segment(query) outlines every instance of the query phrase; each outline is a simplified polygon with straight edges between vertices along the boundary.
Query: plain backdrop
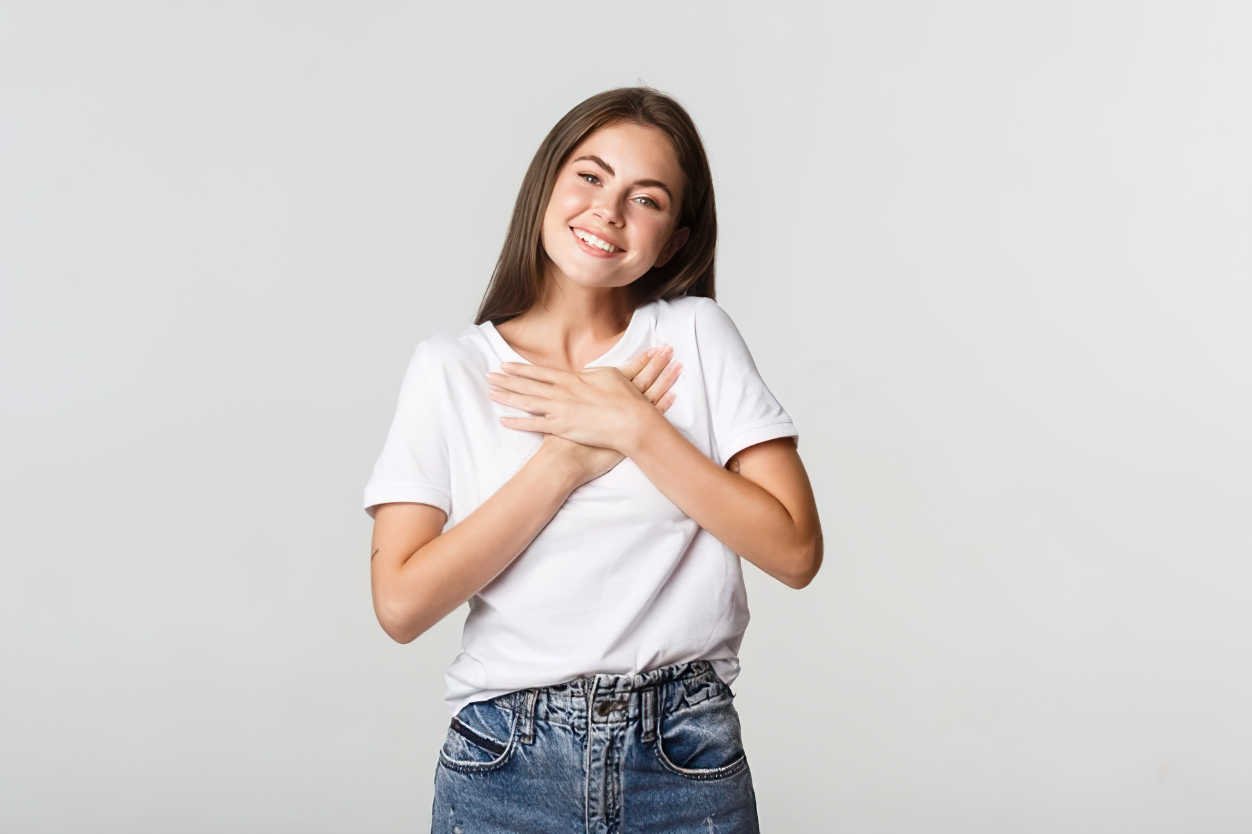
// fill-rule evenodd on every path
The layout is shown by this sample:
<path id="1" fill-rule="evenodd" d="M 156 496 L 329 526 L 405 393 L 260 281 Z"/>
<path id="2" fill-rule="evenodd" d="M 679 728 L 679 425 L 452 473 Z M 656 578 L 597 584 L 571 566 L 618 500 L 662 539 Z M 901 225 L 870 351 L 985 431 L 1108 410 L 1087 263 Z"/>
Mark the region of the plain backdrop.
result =
<path id="1" fill-rule="evenodd" d="M 797 593 L 747 565 L 752 618 L 735 687 L 765 832 L 1012 832 L 1249 832 L 1252 822 L 1252 16 L 1248 3 L 1168 2 L 497 3 L 337 2 L 57 3 L 0 1 L 0 650 L 0 830 L 24 832 L 405 832 L 427 830 L 437 750 L 447 728 L 442 672 L 458 650 L 463 609 L 407 647 L 390 642 L 373 618 L 363 488 L 390 422 L 404 369 L 417 341 L 470 324 L 487 283 L 525 167 L 551 124 L 588 94 L 641 81 L 678 97 L 697 121 L 712 161 L 721 225 L 717 297 L 744 335 L 768 384 L 796 421 L 826 534 L 826 563 L 813 584 Z"/>

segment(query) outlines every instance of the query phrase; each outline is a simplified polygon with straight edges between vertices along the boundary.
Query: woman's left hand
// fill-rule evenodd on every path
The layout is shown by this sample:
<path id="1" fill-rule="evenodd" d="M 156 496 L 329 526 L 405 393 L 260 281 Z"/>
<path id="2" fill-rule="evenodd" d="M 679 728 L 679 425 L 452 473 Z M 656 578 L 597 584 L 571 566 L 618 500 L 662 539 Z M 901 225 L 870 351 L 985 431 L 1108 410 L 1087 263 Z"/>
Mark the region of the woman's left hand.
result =
<path id="1" fill-rule="evenodd" d="M 523 363 L 502 363 L 500 373 L 488 373 L 487 378 L 491 385 L 489 395 L 493 400 L 531 413 L 533 417 L 500 417 L 501 423 L 509 428 L 557 435 L 584 445 L 613 449 L 628 457 L 636 448 L 650 420 L 662 414 L 634 381 L 616 367 L 593 367 L 574 372 Z M 665 383 L 677 377 L 682 365 L 675 362 L 666 367 L 657 383 Z M 654 358 L 668 360 L 668 354 Z"/>

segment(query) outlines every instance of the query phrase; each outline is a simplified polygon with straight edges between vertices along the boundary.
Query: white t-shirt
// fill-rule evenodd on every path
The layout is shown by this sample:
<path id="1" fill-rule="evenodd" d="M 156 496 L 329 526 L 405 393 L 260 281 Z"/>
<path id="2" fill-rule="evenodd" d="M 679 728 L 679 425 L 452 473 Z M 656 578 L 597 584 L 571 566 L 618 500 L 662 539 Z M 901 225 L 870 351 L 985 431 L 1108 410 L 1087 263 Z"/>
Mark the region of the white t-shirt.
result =
<path id="1" fill-rule="evenodd" d="M 463 648 L 446 673 L 446 704 L 454 716 L 466 704 L 521 689 L 552 685 L 595 673 L 632 674 L 675 663 L 706 659 L 728 685 L 739 675 L 737 654 L 749 617 L 740 557 L 679 509 L 627 457 L 606 474 L 579 487 L 521 554 L 471 600 L 463 634 Z M 485 373 L 506 361 L 526 363 L 489 321 L 454 334 L 436 334 L 418 345 L 403 379 L 395 417 L 364 494 L 366 512 L 386 502 L 426 503 L 445 510 L 450 527 L 466 517 L 510 479 L 539 448 L 543 434 L 504 427 L 497 418 L 529 414 L 489 399 Z M 671 344 L 684 369 L 671 389 L 677 397 L 664 416 L 703 453 L 722 465 L 741 449 L 773 438 L 799 435 L 790 418 L 762 380 L 747 347 L 728 314 L 712 299 L 692 296 L 640 305 L 619 342 L 587 366 L 618 366 L 649 347 Z"/>

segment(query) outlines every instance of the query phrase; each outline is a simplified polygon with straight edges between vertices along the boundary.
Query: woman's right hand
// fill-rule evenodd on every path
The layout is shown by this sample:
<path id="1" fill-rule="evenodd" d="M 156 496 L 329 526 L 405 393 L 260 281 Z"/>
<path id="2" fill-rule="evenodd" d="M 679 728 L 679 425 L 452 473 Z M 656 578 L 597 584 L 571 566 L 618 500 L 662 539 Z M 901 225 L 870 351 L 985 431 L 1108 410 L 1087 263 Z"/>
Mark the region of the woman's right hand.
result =
<path id="1" fill-rule="evenodd" d="M 677 397 L 670 389 L 681 373 L 681 365 L 671 362 L 673 350 L 671 345 L 642 352 L 617 368 L 664 414 Z M 550 447 L 567 463 L 575 469 L 578 487 L 605 474 L 626 457 L 614 449 L 584 445 L 553 434 L 546 434 L 542 445 Z"/>

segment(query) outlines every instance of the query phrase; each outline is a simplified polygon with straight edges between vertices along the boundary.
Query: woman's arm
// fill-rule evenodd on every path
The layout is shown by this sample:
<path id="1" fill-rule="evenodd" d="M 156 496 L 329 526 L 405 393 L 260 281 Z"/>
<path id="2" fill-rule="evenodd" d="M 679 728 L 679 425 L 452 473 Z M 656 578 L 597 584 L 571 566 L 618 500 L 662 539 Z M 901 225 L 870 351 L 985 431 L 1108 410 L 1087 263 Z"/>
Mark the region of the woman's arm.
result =
<path id="1" fill-rule="evenodd" d="M 371 547 L 371 584 L 376 615 L 385 632 L 399 643 L 411 642 L 491 581 L 529 545 L 576 488 L 613 468 L 624 456 L 616 450 L 582 445 L 558 436 L 546 436 L 538 451 L 497 491 L 447 532 L 440 534 L 447 517 L 442 509 L 421 503 L 386 503 L 376 506 Z M 638 397 L 659 417 L 671 406 L 676 395 L 668 390 L 681 372 L 662 351 L 645 351 L 618 370 L 630 380 Z"/>
<path id="2" fill-rule="evenodd" d="M 807 586 L 819 570 L 823 557 L 823 538 L 813 490 L 792 438 L 779 438 L 754 445 L 740 451 L 722 468 L 700 451 L 666 419 L 640 413 L 643 422 L 632 446 L 623 450 L 670 500 L 728 547 L 789 587 L 797 589 Z"/>
<path id="3" fill-rule="evenodd" d="M 435 506 L 413 503 L 388 503 L 377 506 L 371 548 L 371 583 L 376 614 L 385 632 L 399 643 L 409 643 L 485 586 L 528 546 L 537 534 L 545 527 L 578 484 L 579 474 L 566 452 L 546 439 L 537 452 L 516 474 L 469 515 L 442 535 L 447 514 Z"/>
<path id="4" fill-rule="evenodd" d="M 579 443 L 616 449 L 631 458 L 657 487 L 687 515 L 744 558 L 792 588 L 805 588 L 819 569 L 823 554 L 823 539 L 811 485 L 793 441 L 783 437 L 743 449 L 728 462 L 729 471 L 708 458 L 642 397 L 615 368 L 586 369 L 577 373 L 527 364 L 503 363 L 502 373 L 488 375 L 497 386 L 489 394 L 493 399 L 539 416 L 500 418 L 507 427 L 558 435 Z"/>

